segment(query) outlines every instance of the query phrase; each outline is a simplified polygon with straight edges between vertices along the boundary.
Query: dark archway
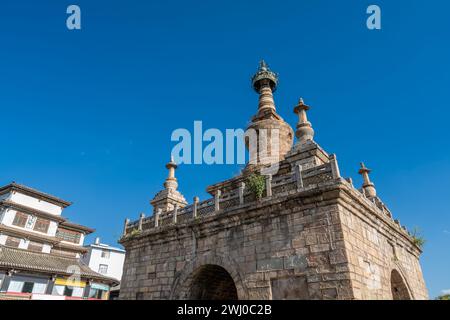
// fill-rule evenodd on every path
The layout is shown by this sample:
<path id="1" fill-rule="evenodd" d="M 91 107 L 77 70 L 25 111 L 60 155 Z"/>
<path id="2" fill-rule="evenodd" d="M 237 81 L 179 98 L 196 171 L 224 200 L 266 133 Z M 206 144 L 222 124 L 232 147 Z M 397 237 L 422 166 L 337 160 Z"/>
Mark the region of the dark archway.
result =
<path id="1" fill-rule="evenodd" d="M 391 273 L 391 288 L 392 292 L 393 300 L 411 300 L 411 296 L 404 280 L 400 273 L 396 270 L 394 268 Z"/>
<path id="2" fill-rule="evenodd" d="M 192 283 L 189 292 L 189 298 L 193 300 L 238 300 L 238 296 L 236 287 L 232 277 L 224 268 L 217 265 L 203 265 L 194 272 Z"/>

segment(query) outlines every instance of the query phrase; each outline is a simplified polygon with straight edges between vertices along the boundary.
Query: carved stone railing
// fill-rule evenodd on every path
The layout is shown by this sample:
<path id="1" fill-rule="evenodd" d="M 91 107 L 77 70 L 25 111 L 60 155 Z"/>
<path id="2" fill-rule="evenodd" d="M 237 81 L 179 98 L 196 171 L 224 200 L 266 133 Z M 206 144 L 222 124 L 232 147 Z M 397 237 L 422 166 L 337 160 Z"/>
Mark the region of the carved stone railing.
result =
<path id="1" fill-rule="evenodd" d="M 215 210 L 215 204 L 214 199 L 209 199 L 205 201 L 199 203 L 197 211 L 197 216 L 203 216 L 214 212 Z"/>
<path id="2" fill-rule="evenodd" d="M 305 187 L 307 187 L 311 185 L 318 184 L 323 182 L 328 181 L 333 179 L 332 171 L 330 163 L 327 163 L 322 165 L 310 168 L 302 171 L 303 185 Z"/>
<path id="3" fill-rule="evenodd" d="M 141 218 L 143 221 L 126 222 L 124 237 L 151 229 L 158 228 L 176 224 L 183 224 L 193 220 L 193 219 L 215 214 L 219 212 L 231 211 L 245 204 L 253 203 L 257 200 L 254 194 L 246 188 L 242 186 L 221 194 L 219 191 L 214 198 L 208 199 L 200 202 L 197 197 L 194 201 L 194 203 L 182 208 L 175 209 L 168 212 L 160 213 L 156 213 L 152 216 L 147 218 Z M 263 194 L 263 198 L 270 197 L 274 198 L 306 189 L 318 184 L 329 181 L 335 178 L 340 178 L 336 174 L 336 169 L 333 169 L 333 162 L 302 170 L 300 165 L 294 166 L 290 172 L 288 171 L 283 174 L 274 175 L 273 177 L 267 177 L 270 181 L 267 185 L 271 190 L 265 190 Z"/>
<path id="4" fill-rule="evenodd" d="M 410 236 L 411 236 L 411 232 L 407 228 L 401 224 L 399 220 L 393 218 L 391 211 L 387 207 L 378 197 L 372 198 L 368 198 L 364 192 L 364 191 L 360 189 L 356 189 L 353 184 L 352 179 L 343 179 L 348 185 L 350 187 L 354 190 L 356 195 L 363 201 L 373 208 L 376 213 L 377 211 L 379 215 L 387 217 L 394 225 L 399 231 Z"/>
<path id="5" fill-rule="evenodd" d="M 271 183 L 272 187 L 272 196 L 275 196 L 293 190 L 295 190 L 297 187 L 296 175 L 291 173 L 291 174 L 280 176 L 276 176 L 273 178 Z"/>

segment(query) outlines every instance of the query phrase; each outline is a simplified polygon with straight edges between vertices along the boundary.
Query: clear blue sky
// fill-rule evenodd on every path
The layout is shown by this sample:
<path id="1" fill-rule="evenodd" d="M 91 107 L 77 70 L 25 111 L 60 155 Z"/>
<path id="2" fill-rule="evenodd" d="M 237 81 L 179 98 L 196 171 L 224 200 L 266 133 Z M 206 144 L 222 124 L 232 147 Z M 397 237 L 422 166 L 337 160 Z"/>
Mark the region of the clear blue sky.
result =
<path id="1" fill-rule="evenodd" d="M 1 2 L 0 11 L 0 85 L 1 131 L 0 181 L 2 185 L 14 180 L 74 202 L 64 213 L 72 220 L 93 227 L 104 242 L 115 244 L 121 232 L 124 217 L 137 218 L 140 211 L 151 213 L 149 201 L 161 187 L 167 173 L 164 167 L 173 144 L 169 138 L 175 128 L 193 128 L 193 120 L 202 120 L 205 128 L 243 128 L 257 109 L 257 96 L 250 88 L 249 80 L 261 58 L 266 59 L 272 69 L 280 74 L 280 85 L 275 97 L 279 113 L 294 127 L 296 118 L 292 110 L 300 95 L 313 107 L 309 114 L 316 133 L 316 141 L 331 153 L 337 154 L 343 175 L 353 177 L 356 185 L 362 184 L 356 172 L 361 159 L 374 170 L 372 176 L 380 196 L 401 222 L 410 228 L 420 226 L 427 241 L 422 259 L 423 272 L 432 298 L 450 287 L 450 217 L 449 213 L 450 191 L 449 104 L 450 62 L 448 1 L 298 1 L 129 1 L 57 1 L 13 0 Z M 238 171 L 237 166 L 192 166 L 180 166 L 177 173 L 181 190 L 189 201 L 196 195 L 206 199 L 205 186 L 230 177 Z M 382 8 L 382 31 L 369 31 L 365 26 L 367 5 L 376 3 Z M 82 31 L 68 31 L 65 25 L 67 5 L 78 4 L 82 11 Z"/>

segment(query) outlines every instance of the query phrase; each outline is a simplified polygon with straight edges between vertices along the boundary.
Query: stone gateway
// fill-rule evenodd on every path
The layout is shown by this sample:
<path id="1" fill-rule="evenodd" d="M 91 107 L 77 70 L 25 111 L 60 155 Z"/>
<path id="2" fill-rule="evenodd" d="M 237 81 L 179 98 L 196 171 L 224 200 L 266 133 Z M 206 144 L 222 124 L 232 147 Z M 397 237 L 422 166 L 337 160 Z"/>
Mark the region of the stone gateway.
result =
<path id="1" fill-rule="evenodd" d="M 127 250 L 120 293 L 120 299 L 206 299 L 210 300 L 265 299 L 429 299 L 419 261 L 421 250 L 416 240 L 392 215 L 390 211 L 377 195 L 375 187 L 369 176 L 370 170 L 362 163 L 359 171 L 364 181 L 361 189 L 355 188 L 351 179 L 341 177 L 336 156 L 325 151 L 314 140 L 314 131 L 307 117 L 308 106 L 301 100 L 294 110 L 299 118 L 295 134 L 298 140 L 293 144 L 293 130 L 276 112 L 273 94 L 279 78 L 263 62 L 253 80 L 253 87 L 260 94 L 259 109 L 248 127 L 259 129 L 277 128 L 280 134 L 280 147 L 271 149 L 276 155 L 269 153 L 269 161 L 278 161 L 278 172 L 264 176 L 265 186 L 263 196 L 259 199 L 248 185 L 248 176 L 260 173 L 264 166 L 270 165 L 265 158 L 264 163 L 248 165 L 239 176 L 207 187 L 211 198 L 201 202 L 197 197 L 190 205 L 178 190 L 178 183 L 175 174 L 176 165 L 173 160 L 167 165 L 169 175 L 162 189 L 151 202 L 155 211 L 151 217 L 142 216 L 135 222 L 125 221 L 124 233 L 120 241 Z"/>

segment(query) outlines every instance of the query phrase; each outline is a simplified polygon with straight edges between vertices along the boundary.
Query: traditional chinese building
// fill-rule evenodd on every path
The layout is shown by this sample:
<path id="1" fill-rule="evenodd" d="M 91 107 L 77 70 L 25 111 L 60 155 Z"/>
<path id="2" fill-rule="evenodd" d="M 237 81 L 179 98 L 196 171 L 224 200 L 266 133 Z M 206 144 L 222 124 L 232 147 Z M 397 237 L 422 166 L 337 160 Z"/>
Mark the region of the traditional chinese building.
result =
<path id="1" fill-rule="evenodd" d="M 190 205 L 180 192 L 175 174 L 176 165 L 172 160 L 167 166 L 169 173 L 163 189 L 151 202 L 155 210 L 151 217 L 140 216 L 135 222 L 125 221 L 124 233 L 120 242 L 127 248 L 120 294 L 120 299 L 427 299 L 428 295 L 419 261 L 421 249 L 417 240 L 393 215 L 377 194 L 375 186 L 369 177 L 370 170 L 362 163 L 359 171 L 364 181 L 361 187 L 354 186 L 351 178 L 341 176 L 336 156 L 325 151 L 314 139 L 314 130 L 307 116 L 308 107 L 301 98 L 293 110 L 298 117 L 294 140 L 294 130 L 278 115 L 273 95 L 278 85 L 278 76 L 263 62 L 251 82 L 259 97 L 258 109 L 248 128 L 257 130 L 266 129 L 268 136 L 279 132 L 279 145 L 258 158 L 256 163 L 249 164 L 238 177 L 206 187 L 212 198 L 201 201 L 196 196 Z M 256 177 L 265 185 L 261 198 L 249 182 L 249 176 Z M 275 164 L 278 169 L 268 174 L 266 169 Z"/>
<path id="2" fill-rule="evenodd" d="M 119 282 L 96 272 L 80 261 L 81 256 L 88 251 L 83 245 L 85 236 L 93 232 L 93 229 L 70 222 L 62 215 L 62 211 L 72 203 L 17 183 L 12 183 L 0 188 L 0 299 L 80 299 L 84 298 L 101 299 L 107 299 L 110 285 L 115 285 Z"/>

